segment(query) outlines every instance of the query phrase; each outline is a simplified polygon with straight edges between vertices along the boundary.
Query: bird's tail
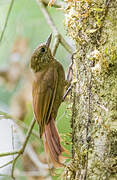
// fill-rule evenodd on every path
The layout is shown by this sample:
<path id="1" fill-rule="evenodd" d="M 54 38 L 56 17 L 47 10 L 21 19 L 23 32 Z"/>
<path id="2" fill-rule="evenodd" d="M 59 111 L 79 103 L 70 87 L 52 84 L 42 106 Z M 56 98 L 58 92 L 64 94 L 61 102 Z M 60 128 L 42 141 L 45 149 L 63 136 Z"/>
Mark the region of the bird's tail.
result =
<path id="1" fill-rule="evenodd" d="M 45 127 L 43 135 L 43 139 L 45 152 L 47 156 L 48 164 L 50 159 L 54 167 L 62 167 L 63 165 L 64 160 L 65 162 L 66 157 L 62 156 L 62 152 L 66 152 L 68 155 L 68 151 L 63 148 L 60 143 L 60 139 L 57 129 L 55 125 L 54 119 L 51 118 L 49 122 Z"/>

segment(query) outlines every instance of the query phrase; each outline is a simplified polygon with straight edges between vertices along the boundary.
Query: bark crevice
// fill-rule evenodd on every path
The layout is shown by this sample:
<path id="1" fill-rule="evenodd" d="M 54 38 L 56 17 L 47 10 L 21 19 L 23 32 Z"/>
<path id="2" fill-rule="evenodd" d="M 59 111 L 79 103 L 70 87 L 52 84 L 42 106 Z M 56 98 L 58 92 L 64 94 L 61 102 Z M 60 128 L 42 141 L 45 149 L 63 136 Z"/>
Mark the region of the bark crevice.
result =
<path id="1" fill-rule="evenodd" d="M 114 0 L 108 1 L 103 0 L 89 1 L 85 0 L 81 1 L 67 1 L 68 5 L 68 8 L 66 8 L 66 25 L 69 36 L 72 37 L 76 44 L 76 52 L 74 56 L 73 77 L 72 86 L 73 84 L 73 90 L 72 125 L 72 145 L 73 143 L 72 152 L 72 160 L 66 169 L 67 174 L 66 179 L 92 180 L 99 179 L 104 179 L 109 180 L 117 177 L 116 174 L 117 172 L 115 167 L 116 157 L 115 158 L 116 150 L 116 142 L 117 136 L 115 127 L 117 126 L 116 122 L 117 116 L 117 64 L 117 51 L 116 47 L 117 43 L 117 37 L 115 37 L 117 30 L 117 14 L 114 12 L 117 12 L 117 4 Z"/>

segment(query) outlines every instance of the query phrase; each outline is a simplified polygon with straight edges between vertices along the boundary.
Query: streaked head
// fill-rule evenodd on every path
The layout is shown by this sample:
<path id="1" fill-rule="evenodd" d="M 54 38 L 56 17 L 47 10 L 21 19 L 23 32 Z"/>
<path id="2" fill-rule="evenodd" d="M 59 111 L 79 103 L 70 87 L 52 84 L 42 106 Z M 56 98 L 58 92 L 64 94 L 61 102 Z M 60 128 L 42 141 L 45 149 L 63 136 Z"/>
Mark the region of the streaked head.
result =
<path id="1" fill-rule="evenodd" d="M 31 58 L 31 68 L 35 71 L 33 72 L 38 72 L 41 68 L 45 67 L 51 60 L 52 62 L 52 56 L 51 51 L 49 47 L 50 47 L 51 39 L 52 39 L 52 35 L 51 33 L 46 42 L 46 43 L 39 45 L 34 51 Z"/>

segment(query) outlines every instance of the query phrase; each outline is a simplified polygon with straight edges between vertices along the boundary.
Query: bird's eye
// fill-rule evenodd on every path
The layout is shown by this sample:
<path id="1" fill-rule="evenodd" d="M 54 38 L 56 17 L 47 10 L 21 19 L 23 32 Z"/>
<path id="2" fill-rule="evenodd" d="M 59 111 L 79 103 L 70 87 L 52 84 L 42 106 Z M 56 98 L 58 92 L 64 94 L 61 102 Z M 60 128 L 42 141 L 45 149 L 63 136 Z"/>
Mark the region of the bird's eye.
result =
<path id="1" fill-rule="evenodd" d="M 41 48 L 41 52 L 45 52 L 45 48 Z"/>

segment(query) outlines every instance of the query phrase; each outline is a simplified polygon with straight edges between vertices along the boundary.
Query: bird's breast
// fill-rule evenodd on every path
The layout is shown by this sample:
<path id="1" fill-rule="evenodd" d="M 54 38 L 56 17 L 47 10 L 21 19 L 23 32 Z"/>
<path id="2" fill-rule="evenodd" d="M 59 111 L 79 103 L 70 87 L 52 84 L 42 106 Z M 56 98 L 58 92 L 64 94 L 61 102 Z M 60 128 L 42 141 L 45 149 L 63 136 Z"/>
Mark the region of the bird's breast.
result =
<path id="1" fill-rule="evenodd" d="M 34 83 L 32 84 L 37 84 L 35 85 L 40 87 L 40 91 L 42 91 L 42 92 L 47 90 L 49 88 L 53 89 L 55 77 L 54 76 L 54 68 L 47 68 L 45 69 L 40 71 L 36 73 L 35 72 L 34 79 Z"/>

